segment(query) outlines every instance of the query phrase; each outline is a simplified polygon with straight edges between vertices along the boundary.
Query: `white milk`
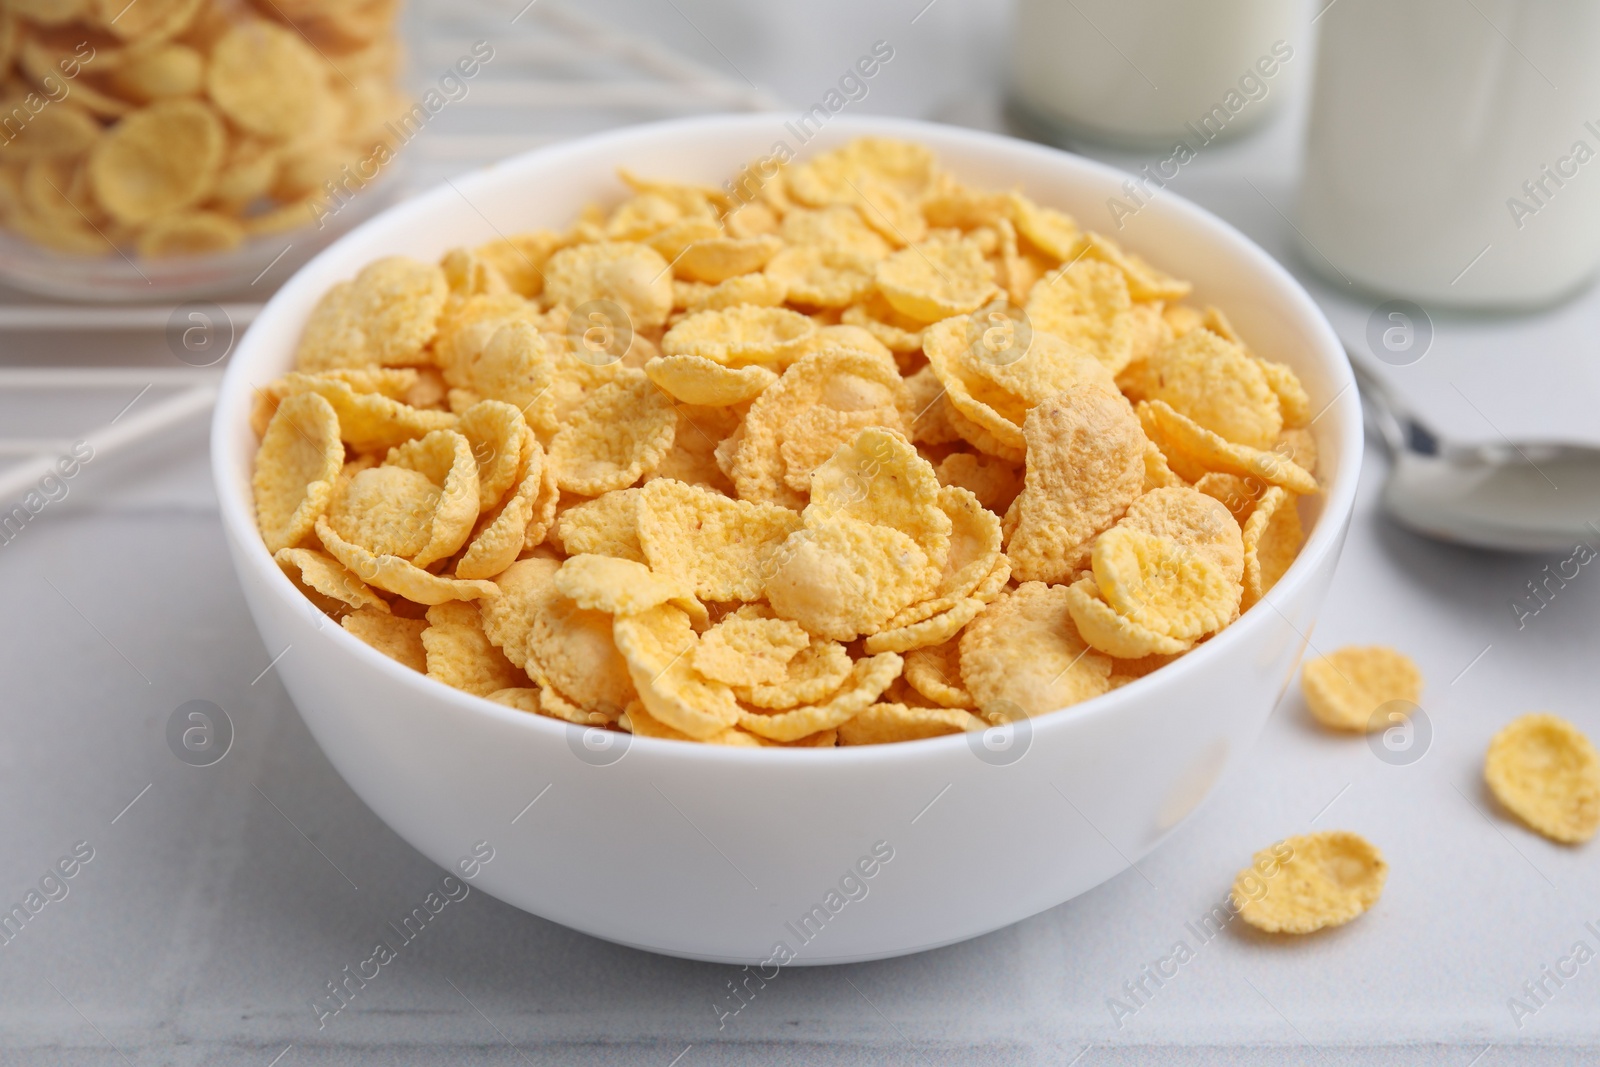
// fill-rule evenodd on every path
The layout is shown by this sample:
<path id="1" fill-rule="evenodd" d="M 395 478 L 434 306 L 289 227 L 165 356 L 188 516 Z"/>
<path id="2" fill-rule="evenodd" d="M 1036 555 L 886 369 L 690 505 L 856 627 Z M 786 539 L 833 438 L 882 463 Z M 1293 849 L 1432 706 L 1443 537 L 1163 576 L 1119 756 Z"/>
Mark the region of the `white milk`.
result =
<path id="1" fill-rule="evenodd" d="M 1170 147 L 1176 137 L 1195 146 L 1236 134 L 1260 123 L 1281 95 L 1282 66 L 1303 51 L 1291 40 L 1297 5 L 1291 0 L 1018 0 L 1015 19 L 1011 104 L 1023 120 L 1054 140 L 1085 138 L 1128 147 Z"/>
<path id="2" fill-rule="evenodd" d="M 1318 21 L 1321 36 L 1297 223 L 1307 261 L 1338 282 L 1438 304 L 1508 308 L 1536 306 L 1568 294 L 1592 277 L 1600 260 L 1600 1 L 1582 0 L 1337 0 Z"/>

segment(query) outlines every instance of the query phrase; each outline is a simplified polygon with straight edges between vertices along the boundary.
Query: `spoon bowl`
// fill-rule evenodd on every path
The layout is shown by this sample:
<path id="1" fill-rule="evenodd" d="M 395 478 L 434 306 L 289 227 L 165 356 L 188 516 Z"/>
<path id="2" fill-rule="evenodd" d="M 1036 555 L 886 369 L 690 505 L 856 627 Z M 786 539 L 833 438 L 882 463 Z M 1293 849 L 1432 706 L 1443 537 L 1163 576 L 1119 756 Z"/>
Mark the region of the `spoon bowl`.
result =
<path id="1" fill-rule="evenodd" d="M 1393 464 L 1383 491 L 1383 505 L 1392 518 L 1408 529 L 1437 540 L 1502 551 L 1536 553 L 1569 549 L 1579 542 L 1600 537 L 1600 448 L 1560 442 L 1537 442 L 1466 445 L 1445 441 L 1408 412 L 1353 352 L 1350 360 L 1358 381 L 1369 426 L 1385 445 Z"/>

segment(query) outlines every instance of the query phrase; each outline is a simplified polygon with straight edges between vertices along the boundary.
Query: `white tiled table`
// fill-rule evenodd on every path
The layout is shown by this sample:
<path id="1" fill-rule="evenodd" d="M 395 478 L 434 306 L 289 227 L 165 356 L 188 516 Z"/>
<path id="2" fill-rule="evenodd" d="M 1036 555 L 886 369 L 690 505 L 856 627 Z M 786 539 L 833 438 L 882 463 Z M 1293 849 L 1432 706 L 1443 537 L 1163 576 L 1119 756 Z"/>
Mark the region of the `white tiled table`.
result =
<path id="1" fill-rule="evenodd" d="M 90 841 L 96 855 L 0 954 L 0 1061 L 9 1064 L 380 1064 L 1083 1063 L 1567 1064 L 1600 1058 L 1600 963 L 1589 964 L 1518 1030 L 1505 1003 L 1520 987 L 1600 922 L 1600 850 L 1556 847 L 1502 818 L 1477 784 L 1486 739 L 1514 713 L 1547 707 L 1598 734 L 1600 576 L 1586 569 L 1521 631 L 1509 604 L 1547 561 L 1443 548 L 1398 531 L 1373 512 L 1382 460 L 1369 455 L 1355 526 L 1314 645 L 1388 641 L 1410 650 L 1425 671 L 1433 744 L 1420 763 L 1390 766 L 1358 740 L 1334 740 L 1310 727 L 1294 693 L 1277 710 L 1249 763 L 1154 855 L 1092 893 L 986 938 L 920 956 L 848 967 L 788 970 L 720 1032 L 716 1012 L 732 969 L 656 957 L 588 939 L 476 893 L 446 911 L 321 1031 L 307 1002 L 433 885 L 440 872 L 380 824 L 329 768 L 279 686 L 224 556 L 199 419 L 129 452 L 96 460 L 0 554 L 0 904 L 19 899 L 75 841 Z M 918 5 L 845 17 L 847 4 L 763 15 L 714 0 L 674 0 L 732 59 L 797 102 L 808 74 L 825 81 L 863 38 L 893 37 L 905 66 L 888 70 L 872 105 L 992 125 L 999 34 L 975 35 L 978 3 L 943 0 L 912 27 Z M 1285 945 L 1232 929 L 1202 947 L 1188 934 L 1255 848 L 1287 834 L 1332 827 L 1357 829 L 1383 847 L 1393 868 L 1383 902 L 1352 926 Z M 1497 378 L 1491 350 L 1449 322 L 1406 385 L 1441 423 L 1472 429 L 1443 399 L 1452 381 L 1501 424 L 1547 425 L 1599 398 L 1593 352 L 1545 345 L 1514 379 Z M 1174 188 L 1218 210 L 1292 264 L 1285 224 L 1298 119 L 1292 107 L 1260 138 L 1205 154 Z M 0 391 L 0 425 L 8 435 L 71 436 L 105 425 L 138 391 L 128 383 L 86 394 Z M 186 767 L 168 751 L 163 732 L 172 709 L 193 698 L 217 702 L 237 728 L 232 751 L 212 768 Z M 69 336 L 6 343 L 5 363 L 38 363 L 51 354 L 173 368 L 160 338 Z M 1183 937 L 1197 956 L 1118 1029 L 1105 1002 Z M 634 31 L 696 47 L 676 9 L 608 0 L 598 11 L 632 18 Z M 814 54 L 752 49 L 763 19 L 785 25 L 797 43 L 847 41 Z M 1320 291 L 1343 334 L 1358 340 L 1371 300 Z M 1563 314 L 1581 327 L 1596 317 L 1593 297 Z M 1048 831 L 1068 810 L 1017 813 Z M 900 70 L 920 72 L 917 85 L 888 80 Z M 893 907 L 892 894 L 878 893 L 861 906 Z"/>

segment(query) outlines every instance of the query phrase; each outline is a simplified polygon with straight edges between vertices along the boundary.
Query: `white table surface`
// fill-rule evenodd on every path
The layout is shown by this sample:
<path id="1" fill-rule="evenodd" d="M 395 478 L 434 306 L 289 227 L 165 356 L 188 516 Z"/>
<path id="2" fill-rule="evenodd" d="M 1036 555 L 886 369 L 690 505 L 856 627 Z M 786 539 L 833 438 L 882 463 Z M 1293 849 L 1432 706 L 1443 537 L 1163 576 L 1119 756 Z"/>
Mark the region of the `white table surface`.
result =
<path id="1" fill-rule="evenodd" d="M 1600 1059 L 1600 962 L 1589 963 L 1518 1029 L 1506 1001 L 1581 938 L 1600 949 L 1600 846 L 1566 849 L 1535 836 L 1499 813 L 1480 785 L 1481 752 L 1494 730 L 1525 710 L 1552 709 L 1598 736 L 1600 572 L 1588 567 L 1520 630 L 1511 603 L 1549 560 L 1448 549 L 1399 531 L 1374 511 L 1384 461 L 1369 453 L 1354 527 L 1313 646 L 1381 642 L 1407 649 L 1423 667 L 1433 742 L 1420 762 L 1385 764 L 1362 742 L 1316 730 L 1292 690 L 1275 713 L 1248 763 L 1150 858 L 1090 893 L 993 935 L 927 954 L 865 965 L 788 970 L 720 1032 L 715 1008 L 734 969 L 658 957 L 592 940 L 475 893 L 442 918 L 322 1031 L 307 1004 L 342 965 L 360 958 L 385 919 L 409 908 L 441 873 L 374 818 L 323 759 L 275 678 L 225 557 L 199 420 L 126 454 L 94 461 L 0 556 L 0 903 L 19 899 L 73 842 L 89 840 L 96 856 L 0 955 L 0 1061 L 9 1064 L 648 1064 L 662 1067 L 744 1063 L 1228 1063 L 1563 1064 Z M 603 1 L 590 9 L 715 64 L 721 51 L 789 102 L 807 99 L 871 39 L 894 39 L 898 55 L 864 108 L 995 126 L 1003 36 L 976 0 L 942 0 L 911 26 L 920 2 L 859 12 L 842 2 L 753 10 L 732 0 Z M 1299 941 L 1278 942 L 1234 928 L 1201 947 L 1184 928 L 1215 904 L 1252 851 L 1288 834 L 1338 827 L 1359 831 L 1382 847 L 1393 869 L 1382 902 L 1358 923 Z M 1435 349 L 1402 383 L 1432 419 L 1466 436 L 1473 427 L 1451 395 L 1469 395 L 1502 429 L 1574 423 L 1600 398 L 1592 349 L 1531 344 L 1511 375 L 1490 324 L 1443 318 Z M 1204 153 L 1173 188 L 1222 213 L 1303 274 L 1286 225 L 1302 96 L 1286 86 L 1289 106 L 1263 135 Z M 70 400 L 0 392 L 0 425 L 7 433 L 70 436 L 106 424 L 137 390 L 113 388 Z M 163 736 L 172 709 L 197 697 L 223 706 L 237 730 L 229 756 L 208 769 L 177 762 Z M 82 336 L 6 343 L 0 362 L 37 363 L 64 347 L 80 358 L 171 367 L 160 338 Z M 1197 956 L 1119 1028 L 1105 1002 L 1183 937 Z M 1516 336 L 1595 337 L 1593 295 L 1555 315 L 1516 324 Z M 1313 285 L 1347 340 L 1358 341 L 1374 300 Z M 1064 812 L 1022 813 L 1047 827 Z"/>

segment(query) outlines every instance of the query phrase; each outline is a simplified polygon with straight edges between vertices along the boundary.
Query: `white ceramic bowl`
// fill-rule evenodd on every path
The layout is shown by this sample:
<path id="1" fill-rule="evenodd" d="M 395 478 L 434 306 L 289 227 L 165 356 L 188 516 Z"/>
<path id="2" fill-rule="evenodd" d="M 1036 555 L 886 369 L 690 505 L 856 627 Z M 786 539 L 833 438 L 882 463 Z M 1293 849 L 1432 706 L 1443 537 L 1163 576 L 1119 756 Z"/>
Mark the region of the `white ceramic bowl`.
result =
<path id="1" fill-rule="evenodd" d="M 1005 731 L 842 750 L 745 750 L 591 732 L 475 698 L 404 668 L 324 619 L 274 565 L 254 526 L 249 479 L 256 442 L 249 428 L 250 388 L 288 370 L 301 327 L 321 293 L 379 255 L 406 254 L 425 260 L 517 230 L 565 226 L 585 202 L 623 196 L 614 168 L 716 184 L 781 141 L 800 149 L 778 116 L 709 117 L 626 129 L 529 153 L 391 208 L 329 247 L 279 291 L 244 337 L 226 372 L 213 428 L 213 464 L 227 543 L 252 613 L 283 681 L 318 743 L 354 791 L 394 830 L 434 862 L 451 869 L 482 840 L 495 851 L 472 884 L 517 907 L 602 938 L 676 956 L 747 963 L 771 960 L 779 943 L 803 964 L 875 959 L 951 944 L 1013 923 L 1097 886 L 1155 847 L 1246 754 L 1294 671 L 1334 571 L 1352 508 L 1363 440 L 1357 396 L 1339 341 L 1313 302 L 1282 267 L 1231 227 L 1175 195 L 1163 192 L 1116 231 L 1106 201 L 1122 195 L 1123 173 L 1053 149 L 965 129 L 876 118 L 836 118 L 800 151 L 807 154 L 868 133 L 927 143 L 957 177 L 980 186 L 1023 189 L 1196 284 L 1196 300 L 1221 305 L 1257 350 L 1294 367 L 1322 415 L 1314 424 L 1327 494 L 1304 503 L 1311 531 L 1300 557 L 1268 597 L 1220 635 L 1171 665 L 1105 696 Z"/>

